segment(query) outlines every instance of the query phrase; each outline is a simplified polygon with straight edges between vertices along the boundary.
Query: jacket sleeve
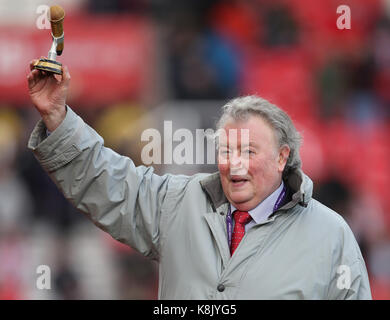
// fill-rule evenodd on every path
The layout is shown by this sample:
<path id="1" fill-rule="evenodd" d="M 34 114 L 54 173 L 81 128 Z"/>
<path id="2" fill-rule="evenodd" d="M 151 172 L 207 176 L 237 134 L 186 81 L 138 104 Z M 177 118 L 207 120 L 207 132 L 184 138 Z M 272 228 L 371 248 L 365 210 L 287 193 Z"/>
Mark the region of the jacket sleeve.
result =
<path id="1" fill-rule="evenodd" d="M 328 300 L 371 300 L 372 298 L 368 275 L 365 263 L 358 244 L 349 226 L 343 221 L 337 247 L 333 255 L 333 262 L 331 270 L 331 279 L 328 292 Z"/>
<path id="2" fill-rule="evenodd" d="M 60 126 L 48 136 L 43 121 L 39 121 L 32 133 L 28 145 L 42 166 L 65 196 L 72 204 L 88 216 L 98 227 L 107 232 L 114 238 L 132 247 L 146 256 L 158 260 L 161 210 L 173 176 L 169 175 L 160 176 L 153 173 L 153 168 L 142 166 L 136 167 L 129 157 L 122 156 L 110 149 L 105 147 L 103 139 L 77 115 L 71 108 L 67 107 L 67 114 Z"/>
<path id="3" fill-rule="evenodd" d="M 346 265 L 342 265 L 338 267 L 336 271 L 336 275 L 332 281 L 329 294 L 329 300 L 370 300 L 372 299 L 370 287 L 366 269 L 364 262 L 359 259 L 354 263 L 350 266 Z"/>

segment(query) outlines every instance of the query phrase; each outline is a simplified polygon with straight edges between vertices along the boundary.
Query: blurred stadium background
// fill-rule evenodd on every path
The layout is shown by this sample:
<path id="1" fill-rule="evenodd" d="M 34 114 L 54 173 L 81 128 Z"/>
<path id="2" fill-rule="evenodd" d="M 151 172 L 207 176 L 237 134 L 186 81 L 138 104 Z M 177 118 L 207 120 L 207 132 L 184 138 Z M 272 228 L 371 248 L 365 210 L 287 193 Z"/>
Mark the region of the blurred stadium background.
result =
<path id="1" fill-rule="evenodd" d="M 174 128 L 213 128 L 221 106 L 231 97 L 256 93 L 285 109 L 291 116 L 304 136 L 302 155 L 305 171 L 315 182 L 315 197 L 344 216 L 354 232 L 366 259 L 374 299 L 390 299 L 390 121 L 390 0 L 298 0 L 294 1 L 272 0 L 185 0 L 86 0 L 80 1 L 0 0 L 0 299 L 155 299 L 157 295 L 157 265 L 103 233 L 67 203 L 27 149 L 27 139 L 39 117 L 28 98 L 26 80 L 29 60 L 47 55 L 51 41 L 49 31 L 36 28 L 41 15 L 37 11 L 40 5 L 62 4 L 66 12 L 64 53 L 58 60 L 69 66 L 72 79 L 68 104 L 105 138 L 106 144 L 140 164 L 141 132 L 147 128 L 161 129 L 164 120 L 172 120 Z M 171 172 L 189 174 L 216 170 L 215 165 L 176 165 L 155 166 L 158 173 Z M 351 6 L 351 30 L 339 30 L 336 25 L 338 5 Z M 51 290 L 39 290 L 36 286 L 38 265 L 48 265 L 51 270 Z"/>

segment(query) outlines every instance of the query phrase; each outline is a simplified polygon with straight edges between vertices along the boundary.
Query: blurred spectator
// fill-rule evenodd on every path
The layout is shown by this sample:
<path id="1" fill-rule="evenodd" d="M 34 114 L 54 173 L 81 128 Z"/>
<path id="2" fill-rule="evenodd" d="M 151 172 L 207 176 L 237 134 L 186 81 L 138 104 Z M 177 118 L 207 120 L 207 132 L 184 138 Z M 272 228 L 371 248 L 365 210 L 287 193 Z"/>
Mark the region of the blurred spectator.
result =
<path id="1" fill-rule="evenodd" d="M 7 230 L 7 234 L 2 234 L 0 237 L 0 262 L 1 260 L 0 268 L 0 300 L 14 300 L 27 298 L 24 291 L 25 284 L 24 283 L 24 274 L 26 262 L 26 256 L 24 248 L 24 244 L 26 240 L 18 231 L 16 228 L 11 230 Z"/>
<path id="2" fill-rule="evenodd" d="M 58 190 L 47 174 L 43 170 L 39 165 L 33 155 L 27 150 L 23 150 L 19 159 L 19 169 L 22 176 L 26 182 L 32 196 L 33 201 L 31 217 L 35 222 L 42 222 L 51 224 L 60 233 L 66 232 L 73 227 L 75 223 L 79 223 L 87 219 L 69 203 Z"/>
<path id="3" fill-rule="evenodd" d="M 369 256 L 370 247 L 378 241 L 386 236 L 385 222 L 382 209 L 378 204 L 377 199 L 367 194 L 361 194 L 361 192 L 349 185 L 339 177 L 331 174 L 327 179 L 316 186 L 314 195 L 316 199 L 328 206 L 335 211 L 341 214 L 353 231 L 357 240 L 360 244 L 363 256 L 368 262 Z"/>
<path id="4" fill-rule="evenodd" d="M 264 39 L 264 44 L 271 47 L 280 46 L 287 46 L 296 44 L 298 42 L 299 32 L 299 27 L 297 21 L 295 20 L 288 7 L 284 6 L 280 3 L 276 2 L 272 2 L 267 9 L 262 12 L 264 16 L 264 26 L 265 30 Z"/>
<path id="5" fill-rule="evenodd" d="M 373 34 L 373 50 L 374 62 L 376 66 L 376 72 L 374 82 L 375 88 L 374 86 L 375 92 L 382 101 L 384 106 L 384 112 L 388 120 L 390 117 L 390 48 L 390 17 L 386 16 L 382 16 L 379 20 Z"/>
<path id="6" fill-rule="evenodd" d="M 18 142 L 20 137 L 21 127 L 20 119 L 14 111 L 0 110 L 0 233 L 13 229 L 20 229 L 27 225 L 25 220 L 28 216 L 32 207 L 30 195 L 23 181 L 20 177 L 15 165 L 18 149 Z"/>
<path id="7" fill-rule="evenodd" d="M 24 298 L 24 290 L 23 276 L 26 257 L 23 244 L 26 240 L 25 235 L 29 223 L 28 219 L 32 208 L 32 203 L 30 195 L 14 164 L 17 154 L 18 140 L 20 136 L 21 126 L 20 120 L 16 112 L 6 110 L 0 110 L 0 262 L 0 299 L 20 299 Z"/>
<path id="8" fill-rule="evenodd" d="M 351 90 L 346 102 L 346 120 L 358 124 L 361 128 L 366 127 L 373 129 L 378 125 L 378 123 L 385 119 L 384 116 L 383 108 L 379 100 L 374 91 L 374 78 L 377 70 L 370 53 L 362 53 L 362 57 L 358 57 L 357 61 L 352 61 L 351 75 L 350 76 Z"/>
<path id="9" fill-rule="evenodd" d="M 138 253 L 133 251 L 132 253 L 127 252 L 125 253 L 118 252 L 118 257 L 117 262 L 119 265 L 118 285 L 119 291 L 119 299 L 129 299 L 144 300 L 157 299 L 158 278 L 157 267 L 156 263 L 151 262 Z"/>
<path id="10" fill-rule="evenodd" d="M 53 276 L 54 280 L 54 289 L 56 292 L 57 299 L 72 300 L 82 299 L 83 297 L 81 292 L 79 276 L 78 275 L 73 268 L 69 258 L 71 255 L 69 248 L 68 239 L 66 235 L 64 235 L 57 238 L 56 242 L 55 255 L 56 260 L 54 274 Z"/>
<path id="11" fill-rule="evenodd" d="M 168 22 L 170 32 L 166 35 L 167 39 L 169 74 L 171 79 L 173 90 L 173 96 L 177 99 L 220 99 L 231 98 L 237 94 L 238 90 L 238 84 L 240 75 L 239 54 L 228 41 L 209 28 L 207 23 L 202 20 L 197 18 L 185 11 L 173 13 L 172 22 Z"/>
<path id="12" fill-rule="evenodd" d="M 349 204 L 351 200 L 352 196 L 351 191 L 348 185 L 346 184 L 336 176 L 330 176 L 327 180 L 317 184 L 314 189 L 314 198 L 318 199 L 322 203 L 342 215 L 344 219 L 348 221 L 350 219 Z"/>
<path id="13" fill-rule="evenodd" d="M 341 117 L 343 114 L 344 102 L 348 93 L 350 84 L 350 78 L 348 64 L 348 57 L 341 54 L 337 56 L 330 57 L 323 67 L 318 73 L 318 84 L 320 104 L 321 109 L 319 115 L 325 119 L 336 117 Z"/>
<path id="14" fill-rule="evenodd" d="M 29 218 L 35 223 L 41 223 L 48 224 L 56 230 L 60 234 L 66 234 L 71 228 L 80 223 L 87 222 L 87 218 L 85 217 L 67 201 L 49 177 L 38 163 L 34 156 L 26 147 L 28 137 L 31 132 L 33 126 L 37 120 L 34 110 L 26 108 L 23 113 L 24 122 L 23 124 L 24 136 L 21 144 L 18 157 L 15 162 L 18 171 L 25 184 L 28 189 L 32 199 L 31 207 L 29 213 Z M 91 118 L 86 116 L 87 121 Z"/>
<path id="15" fill-rule="evenodd" d="M 247 50 L 250 48 L 258 45 L 259 41 L 262 37 L 262 17 L 259 13 L 257 1 L 239 0 L 234 1 L 221 1 L 212 7 L 208 13 L 208 22 L 211 28 L 218 34 L 225 39 L 228 39 L 236 48 L 240 48 L 242 50 Z"/>
<path id="16" fill-rule="evenodd" d="M 341 179 L 332 174 L 327 180 L 320 183 L 315 186 L 314 197 L 342 215 L 352 230 L 360 247 L 368 271 L 374 299 L 390 299 L 390 274 L 388 266 L 390 265 L 390 239 L 387 233 L 384 215 L 377 198 L 366 193 L 362 193 L 352 188 Z"/>
<path id="17" fill-rule="evenodd" d="M 376 125 L 386 119 L 386 114 L 384 106 L 377 94 L 375 92 L 375 79 L 378 72 L 375 61 L 370 52 L 361 52 L 352 57 L 341 54 L 330 59 L 319 73 L 319 96 L 321 100 L 321 115 L 328 119 L 335 117 L 342 117 L 348 122 L 358 125 L 362 128 L 374 129 Z"/>

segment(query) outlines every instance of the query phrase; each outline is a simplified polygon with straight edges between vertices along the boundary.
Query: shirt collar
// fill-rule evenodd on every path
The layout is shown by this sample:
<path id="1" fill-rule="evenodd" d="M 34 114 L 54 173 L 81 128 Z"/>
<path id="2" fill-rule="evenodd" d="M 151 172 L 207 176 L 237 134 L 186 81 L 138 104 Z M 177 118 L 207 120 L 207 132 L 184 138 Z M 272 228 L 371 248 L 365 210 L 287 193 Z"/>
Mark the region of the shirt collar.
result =
<path id="1" fill-rule="evenodd" d="M 249 211 L 248 212 L 252 218 L 256 223 L 257 224 L 266 220 L 273 212 L 275 204 L 278 199 L 278 198 L 284 187 L 284 184 L 283 179 L 279 187 L 269 196 L 265 199 L 253 209 Z M 231 213 L 232 213 L 236 210 L 238 210 L 231 204 L 230 203 L 231 209 Z"/>

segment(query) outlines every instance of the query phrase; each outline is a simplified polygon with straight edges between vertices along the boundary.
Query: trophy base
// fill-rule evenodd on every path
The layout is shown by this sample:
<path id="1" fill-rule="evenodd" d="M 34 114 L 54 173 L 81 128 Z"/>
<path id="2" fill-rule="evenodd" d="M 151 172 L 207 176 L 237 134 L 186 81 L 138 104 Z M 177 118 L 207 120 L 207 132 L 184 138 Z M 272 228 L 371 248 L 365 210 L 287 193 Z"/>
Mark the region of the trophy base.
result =
<path id="1" fill-rule="evenodd" d="M 57 74 L 62 74 L 62 65 L 61 63 L 57 61 L 44 58 L 42 58 L 34 64 L 34 68 L 40 70 Z"/>

